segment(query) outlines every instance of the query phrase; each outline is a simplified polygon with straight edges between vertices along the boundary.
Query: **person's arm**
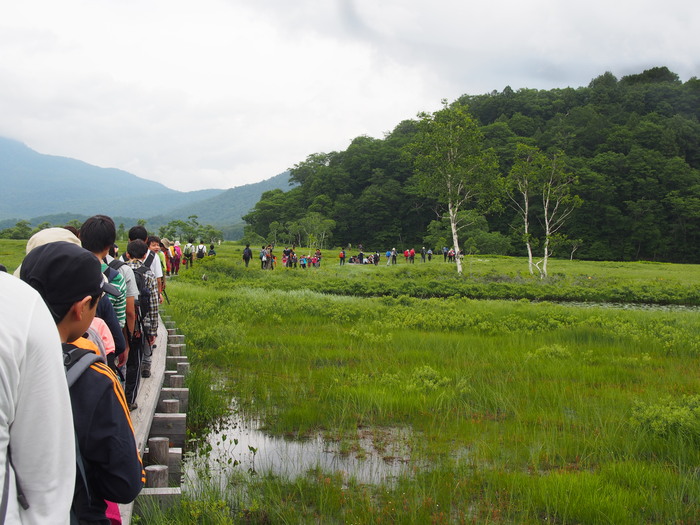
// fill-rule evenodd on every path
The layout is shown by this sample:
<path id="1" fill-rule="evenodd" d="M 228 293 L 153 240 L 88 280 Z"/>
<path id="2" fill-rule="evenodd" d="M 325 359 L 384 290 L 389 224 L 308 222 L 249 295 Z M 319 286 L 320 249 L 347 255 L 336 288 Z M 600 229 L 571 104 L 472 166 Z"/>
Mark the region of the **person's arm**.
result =
<path id="1" fill-rule="evenodd" d="M 63 365 L 60 339 L 54 322 L 39 295 L 28 319 L 28 338 L 25 358 L 19 365 L 18 401 L 10 433 L 10 443 L 15 471 L 30 506 L 27 510 L 19 509 L 21 522 L 30 524 L 67 523 L 75 485 L 75 454 L 73 421 L 69 394 Z"/>

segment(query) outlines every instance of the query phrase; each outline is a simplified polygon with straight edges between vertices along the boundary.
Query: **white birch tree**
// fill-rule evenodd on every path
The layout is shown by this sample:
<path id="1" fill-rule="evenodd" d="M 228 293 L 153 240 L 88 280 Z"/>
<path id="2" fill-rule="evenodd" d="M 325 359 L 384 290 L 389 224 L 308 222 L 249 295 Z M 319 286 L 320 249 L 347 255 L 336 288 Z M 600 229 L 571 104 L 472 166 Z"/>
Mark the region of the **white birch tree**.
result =
<path id="1" fill-rule="evenodd" d="M 531 200 L 533 196 L 533 187 L 536 188 L 541 169 L 538 168 L 542 155 L 537 148 L 518 143 L 515 161 L 507 177 L 506 190 L 511 206 L 518 214 L 523 224 L 523 239 L 526 245 L 528 257 L 528 267 L 530 274 L 534 276 L 533 243 L 530 221 L 530 214 Z"/>
<path id="2" fill-rule="evenodd" d="M 466 224 L 460 224 L 460 212 L 470 206 L 489 209 L 497 202 L 497 194 L 501 187 L 501 181 L 498 174 L 496 157 L 493 151 L 485 148 L 483 137 L 476 122 L 469 113 L 466 107 L 457 105 L 449 107 L 446 100 L 442 100 L 444 108 L 431 114 L 425 113 L 418 114 L 420 118 L 418 139 L 413 145 L 417 187 L 420 193 L 435 200 L 446 208 L 447 217 L 450 223 L 453 247 L 456 253 L 457 272 L 462 275 L 462 263 L 458 235 L 459 229 Z"/>
<path id="3" fill-rule="evenodd" d="M 579 197 L 571 192 L 576 181 L 575 176 L 566 170 L 563 153 L 555 153 L 551 158 L 547 158 L 544 167 L 544 178 L 541 190 L 543 212 L 544 239 L 543 248 L 543 257 L 541 271 L 541 278 L 548 276 L 548 263 L 551 244 L 554 236 L 559 234 L 566 221 L 577 207 L 583 202 Z"/>
<path id="4" fill-rule="evenodd" d="M 552 252 L 553 241 L 557 238 L 562 237 L 561 230 L 568 218 L 581 203 L 581 199 L 572 192 L 577 179 L 565 169 L 564 157 L 562 153 L 556 151 L 550 158 L 535 147 L 518 144 L 515 162 L 509 173 L 506 188 L 512 206 L 518 213 L 523 223 L 523 238 L 527 248 L 529 270 L 534 276 L 534 267 L 538 270 L 541 279 L 548 276 L 548 262 Z M 533 246 L 536 240 L 532 233 L 533 200 L 537 199 L 538 218 L 543 231 L 542 246 L 542 259 L 534 263 Z"/>

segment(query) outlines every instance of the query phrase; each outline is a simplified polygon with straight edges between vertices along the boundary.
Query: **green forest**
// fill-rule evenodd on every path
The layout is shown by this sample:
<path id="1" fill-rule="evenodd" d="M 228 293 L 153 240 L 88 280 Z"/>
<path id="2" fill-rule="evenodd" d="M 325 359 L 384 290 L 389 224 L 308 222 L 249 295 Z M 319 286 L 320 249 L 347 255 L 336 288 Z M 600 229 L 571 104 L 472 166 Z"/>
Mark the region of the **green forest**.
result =
<path id="1" fill-rule="evenodd" d="M 445 106 L 443 111 L 467 113 L 476 125 L 483 154 L 493 161 L 489 196 L 470 201 L 463 207 L 459 243 L 465 253 L 525 255 L 529 243 L 538 254 L 548 241 L 551 256 L 597 260 L 647 260 L 673 262 L 700 262 L 700 80 L 694 77 L 684 82 L 665 66 L 618 78 L 609 71 L 592 80 L 587 87 L 542 90 L 509 88 L 481 95 L 465 95 Z M 453 245 L 445 202 L 427 192 L 418 175 L 416 146 L 426 117 L 401 122 L 382 139 L 361 136 L 354 139 L 346 150 L 313 154 L 293 167 L 290 180 L 297 185 L 287 191 L 268 190 L 244 218 L 247 223 L 245 241 L 329 247 L 362 244 L 367 250 L 379 250 L 429 247 L 434 250 Z M 524 231 L 522 217 L 512 198 L 514 174 L 522 172 L 521 152 L 531 150 L 567 172 L 571 210 L 556 235 L 546 236 L 542 200 L 533 186 L 529 231 Z"/>

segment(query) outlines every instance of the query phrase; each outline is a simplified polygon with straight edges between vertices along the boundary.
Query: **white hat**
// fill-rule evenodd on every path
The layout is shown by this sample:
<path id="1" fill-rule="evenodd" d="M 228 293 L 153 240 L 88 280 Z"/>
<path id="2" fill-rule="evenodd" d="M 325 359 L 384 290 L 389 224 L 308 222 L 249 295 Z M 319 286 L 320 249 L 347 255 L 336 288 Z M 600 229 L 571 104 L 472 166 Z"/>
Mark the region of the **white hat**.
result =
<path id="1" fill-rule="evenodd" d="M 34 249 L 40 246 L 50 243 L 60 241 L 64 241 L 73 243 L 81 247 L 81 241 L 70 231 L 61 227 L 44 228 L 35 234 L 28 240 L 25 253 L 28 254 Z M 19 277 L 21 268 L 21 263 L 12 275 Z"/>

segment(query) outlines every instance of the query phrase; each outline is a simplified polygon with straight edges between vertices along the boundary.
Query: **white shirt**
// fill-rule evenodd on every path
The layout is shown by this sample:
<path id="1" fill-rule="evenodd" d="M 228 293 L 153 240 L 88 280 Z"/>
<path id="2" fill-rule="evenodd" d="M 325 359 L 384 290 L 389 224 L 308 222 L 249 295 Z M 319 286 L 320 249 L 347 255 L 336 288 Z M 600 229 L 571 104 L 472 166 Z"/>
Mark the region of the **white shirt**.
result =
<path id="1" fill-rule="evenodd" d="M 153 273 L 157 279 L 163 277 L 163 271 L 160 258 L 157 252 L 148 251 L 146 255 L 147 258 L 153 252 L 153 260 L 151 263 L 150 268 Z"/>
<path id="2" fill-rule="evenodd" d="M 6 524 L 68 524 L 75 483 L 75 445 L 71 403 L 62 358 L 61 344 L 56 326 L 46 306 L 38 293 L 24 282 L 0 271 L 0 493 L 4 488 L 8 441 L 11 446 L 12 459 L 15 470 L 11 470 Z M 19 478 L 30 508 L 25 511 L 17 503 L 15 473 Z"/>

